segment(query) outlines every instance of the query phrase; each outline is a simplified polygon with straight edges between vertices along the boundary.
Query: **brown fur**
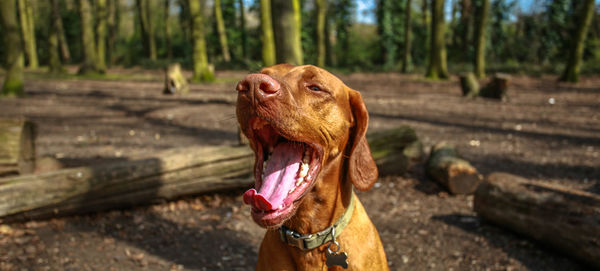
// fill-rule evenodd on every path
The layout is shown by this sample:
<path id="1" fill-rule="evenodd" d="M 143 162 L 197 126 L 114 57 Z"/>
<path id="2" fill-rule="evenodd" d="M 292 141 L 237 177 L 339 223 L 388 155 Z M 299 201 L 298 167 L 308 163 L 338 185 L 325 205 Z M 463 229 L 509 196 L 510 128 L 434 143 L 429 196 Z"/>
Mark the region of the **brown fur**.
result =
<path id="1" fill-rule="evenodd" d="M 320 172 L 311 191 L 305 195 L 295 213 L 284 225 L 300 233 L 315 233 L 326 229 L 341 217 L 349 203 L 353 186 L 362 191 L 370 189 L 377 179 L 377 170 L 369 149 L 365 136 L 368 124 L 368 112 L 359 92 L 347 87 L 341 80 L 324 70 L 314 66 L 295 66 L 284 64 L 265 68 L 260 72 L 270 76 L 280 84 L 281 88 L 276 95 L 267 99 L 251 91 L 240 91 L 238 98 L 237 114 L 243 133 L 250 134 L 249 122 L 252 118 L 258 116 L 266 120 L 289 140 L 318 143 L 323 149 L 323 157 Z M 388 270 L 386 257 L 377 231 L 365 211 L 358 198 L 350 222 L 338 238 L 342 250 L 348 254 L 349 270 Z M 286 244 L 281 241 L 277 230 L 267 230 L 260 248 L 257 270 L 328 270 L 325 264 L 325 245 L 316 249 L 304 251 Z M 318 86 L 322 91 L 311 91 L 308 86 Z"/>

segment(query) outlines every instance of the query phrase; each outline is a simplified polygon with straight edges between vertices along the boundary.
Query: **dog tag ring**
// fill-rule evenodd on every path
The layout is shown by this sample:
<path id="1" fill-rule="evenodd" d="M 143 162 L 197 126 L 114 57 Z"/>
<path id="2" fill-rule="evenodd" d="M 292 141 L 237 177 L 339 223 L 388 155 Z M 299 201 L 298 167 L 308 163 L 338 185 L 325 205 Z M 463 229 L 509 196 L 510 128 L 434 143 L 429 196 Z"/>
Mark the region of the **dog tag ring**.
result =
<path id="1" fill-rule="evenodd" d="M 326 265 L 330 268 L 334 266 L 340 266 L 345 269 L 349 268 L 348 267 L 347 254 L 344 252 L 338 252 L 341 248 L 338 242 L 336 241 L 335 236 L 335 227 L 332 227 L 331 233 L 332 239 L 327 248 L 326 259 Z M 332 250 L 332 246 L 335 246 L 335 250 Z"/>

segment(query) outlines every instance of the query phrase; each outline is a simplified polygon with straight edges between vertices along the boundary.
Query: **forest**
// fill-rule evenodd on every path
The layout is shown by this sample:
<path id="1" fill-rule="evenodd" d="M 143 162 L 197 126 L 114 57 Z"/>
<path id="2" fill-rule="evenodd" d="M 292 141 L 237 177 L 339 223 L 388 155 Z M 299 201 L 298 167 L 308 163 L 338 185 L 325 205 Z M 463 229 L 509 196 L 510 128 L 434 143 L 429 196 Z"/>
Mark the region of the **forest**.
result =
<path id="1" fill-rule="evenodd" d="M 292 0 L 288 1 L 200 0 L 141 0 L 129 1 L 107 0 L 58 0 L 46 1 L 3 1 L 0 52 L 9 71 L 21 65 L 33 70 L 43 67 L 53 74 L 63 72 L 62 65 L 79 65 L 78 74 L 103 73 L 112 66 L 163 68 L 169 63 L 177 62 L 194 71 L 194 81 L 212 81 L 214 69 L 256 69 L 278 63 L 311 64 L 343 71 L 394 71 L 423 73 L 432 78 L 447 78 L 449 73 L 472 71 L 481 79 L 486 73 L 501 72 L 548 73 L 561 74 L 561 80 L 576 81 L 580 73 L 597 73 L 600 69 L 600 15 L 594 1 L 538 0 L 531 2 L 526 12 L 517 0 L 409 0 L 403 1 L 379 0 L 368 4 L 367 15 L 357 13 L 357 0 Z M 361 22 L 360 17 L 368 15 L 375 18 L 373 23 Z"/>

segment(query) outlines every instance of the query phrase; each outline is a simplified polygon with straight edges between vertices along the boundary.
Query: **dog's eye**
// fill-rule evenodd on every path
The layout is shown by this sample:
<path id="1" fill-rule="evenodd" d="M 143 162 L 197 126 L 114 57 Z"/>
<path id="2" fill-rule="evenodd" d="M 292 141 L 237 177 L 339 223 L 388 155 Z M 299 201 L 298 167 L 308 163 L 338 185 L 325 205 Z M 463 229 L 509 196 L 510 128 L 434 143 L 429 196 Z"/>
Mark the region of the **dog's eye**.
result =
<path id="1" fill-rule="evenodd" d="M 322 91 L 322 90 L 319 86 L 313 85 L 308 86 L 309 89 L 313 91 Z"/>

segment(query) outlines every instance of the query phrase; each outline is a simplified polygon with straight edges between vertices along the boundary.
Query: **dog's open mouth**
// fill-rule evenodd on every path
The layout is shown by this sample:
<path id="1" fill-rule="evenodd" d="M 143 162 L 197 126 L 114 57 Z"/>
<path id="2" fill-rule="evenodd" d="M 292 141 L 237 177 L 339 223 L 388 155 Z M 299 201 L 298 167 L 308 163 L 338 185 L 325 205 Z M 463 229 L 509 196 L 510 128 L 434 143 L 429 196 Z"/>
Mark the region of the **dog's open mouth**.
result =
<path id="1" fill-rule="evenodd" d="M 255 177 L 255 187 L 245 192 L 243 198 L 245 203 L 251 205 L 253 219 L 260 225 L 267 227 L 275 227 L 280 225 L 294 214 L 301 200 L 314 184 L 316 177 L 320 170 L 321 151 L 319 146 L 309 143 L 289 140 L 264 120 L 259 118 L 253 118 L 250 122 L 252 133 L 251 138 L 254 142 L 256 154 Z"/>

